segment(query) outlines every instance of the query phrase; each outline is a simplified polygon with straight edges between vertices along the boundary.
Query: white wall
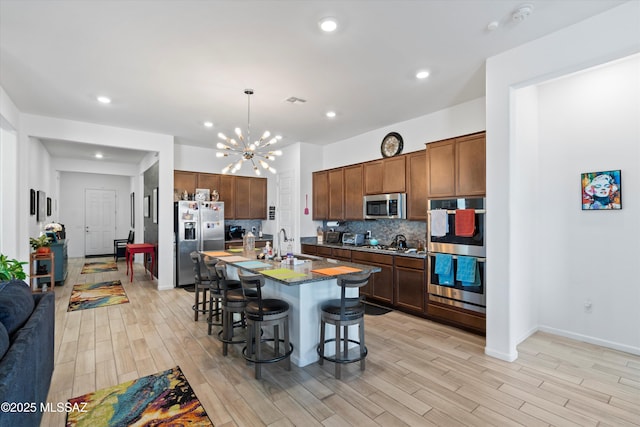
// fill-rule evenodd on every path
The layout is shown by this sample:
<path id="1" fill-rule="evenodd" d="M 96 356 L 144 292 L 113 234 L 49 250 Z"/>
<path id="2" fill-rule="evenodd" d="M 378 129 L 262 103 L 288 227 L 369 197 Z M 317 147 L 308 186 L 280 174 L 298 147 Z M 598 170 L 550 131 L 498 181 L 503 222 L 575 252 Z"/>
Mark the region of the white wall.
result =
<path id="1" fill-rule="evenodd" d="M 60 185 L 62 189 L 60 196 L 59 209 L 59 222 L 65 224 L 68 243 L 68 257 L 85 257 L 85 251 L 85 189 L 93 189 L 114 190 L 116 195 L 116 238 L 127 238 L 130 227 L 130 203 L 129 199 L 130 193 L 130 178 L 125 176 L 70 172 L 61 172 L 60 177 Z"/>
<path id="2" fill-rule="evenodd" d="M 640 54 L 620 61 L 540 85 L 538 90 L 539 126 L 539 161 L 540 169 L 538 195 L 535 199 L 545 201 L 536 207 L 540 220 L 537 235 L 545 235 L 536 265 L 538 297 L 540 301 L 540 327 L 545 330 L 640 354 L 640 290 L 637 270 L 640 254 L 637 240 L 640 235 L 640 92 Z M 581 173 L 612 170 L 621 169 L 622 211 L 581 211 L 579 189 Z M 586 312 L 583 305 L 589 299 L 592 303 L 592 311 Z"/>
<path id="3" fill-rule="evenodd" d="M 52 209 L 56 205 L 55 201 L 58 199 L 56 174 L 51 165 L 51 158 L 48 152 L 37 138 L 29 138 L 28 158 L 30 159 L 28 173 L 28 187 L 37 191 L 44 191 L 47 197 L 52 199 Z M 38 237 L 44 230 L 45 224 L 56 220 L 55 212 L 52 212 L 52 216 L 37 221 L 37 215 L 29 215 L 28 220 L 28 237 Z"/>
<path id="4" fill-rule="evenodd" d="M 173 140 L 172 136 L 88 123 L 24 114 L 20 116 L 21 122 L 19 131 L 21 144 L 23 139 L 28 142 L 29 137 L 57 139 L 85 143 L 141 150 L 153 153 L 145 164 L 159 161 L 159 204 L 158 221 L 159 231 L 158 254 L 159 278 L 157 282 L 158 289 L 168 289 L 173 287 L 173 173 L 174 165 Z M 132 184 L 141 195 L 141 186 L 140 175 L 143 171 L 138 170 Z M 136 197 L 136 212 L 142 212 L 142 197 Z M 136 236 L 142 236 L 142 222 L 136 220 Z M 31 170 L 30 164 L 25 160 L 29 157 L 27 152 L 24 158 L 22 167 L 26 170 Z M 28 212 L 28 205 L 25 210 L 19 214 L 25 216 Z M 137 167 L 143 168 L 144 164 Z"/>
<path id="5" fill-rule="evenodd" d="M 640 23 L 640 2 L 628 2 L 606 12 L 542 38 L 488 59 L 487 64 L 487 125 L 487 259 L 496 261 L 487 264 L 487 281 L 490 287 L 487 292 L 487 332 L 485 352 L 490 355 L 507 360 L 517 359 L 517 343 L 530 332 L 531 320 L 530 312 L 521 313 L 515 309 L 526 305 L 531 295 L 530 288 L 539 286 L 534 276 L 526 277 L 518 263 L 510 262 L 515 249 L 512 244 L 515 237 L 528 234 L 538 236 L 539 230 L 531 230 L 531 224 L 516 220 L 508 215 L 514 212 L 522 212 L 531 207 L 531 201 L 516 197 L 520 190 L 518 180 L 510 181 L 519 168 L 529 168 L 528 160 L 512 153 L 519 145 L 525 143 L 518 138 L 512 94 L 514 90 L 627 56 L 640 51 L 640 39 L 637 34 Z M 543 164 L 537 164 L 540 173 L 548 173 Z"/>
<path id="6" fill-rule="evenodd" d="M 21 168 L 22 164 L 26 163 L 26 149 L 21 149 L 19 132 L 20 124 L 20 112 L 1 86 L 0 88 L 0 127 L 2 131 L 0 135 L 0 188 L 1 192 L 0 199 L 0 210 L 2 218 L 2 224 L 0 228 L 0 251 L 11 258 L 28 261 L 29 257 L 29 246 L 27 237 L 29 205 L 30 198 L 27 185 L 27 171 Z"/>
<path id="7" fill-rule="evenodd" d="M 400 133 L 403 138 L 403 153 L 407 153 L 425 149 L 425 144 L 447 138 L 468 134 L 485 130 L 485 98 L 478 99 L 461 104 L 433 113 L 378 129 L 324 146 L 323 164 L 315 170 L 328 169 L 382 158 L 380 150 L 381 141 L 386 134 L 393 131 Z"/>

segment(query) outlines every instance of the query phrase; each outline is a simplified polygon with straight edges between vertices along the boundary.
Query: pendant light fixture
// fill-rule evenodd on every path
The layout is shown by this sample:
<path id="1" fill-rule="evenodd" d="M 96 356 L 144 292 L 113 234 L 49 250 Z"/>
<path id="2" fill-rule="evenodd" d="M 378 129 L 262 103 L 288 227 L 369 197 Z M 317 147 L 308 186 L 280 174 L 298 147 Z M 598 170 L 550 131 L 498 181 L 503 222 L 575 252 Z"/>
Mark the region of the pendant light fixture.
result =
<path id="1" fill-rule="evenodd" d="M 281 150 L 275 150 L 271 151 L 268 147 L 276 143 L 279 138 L 275 137 L 268 139 L 270 136 L 270 131 L 265 131 L 257 141 L 251 142 L 250 111 L 250 97 L 254 93 L 253 89 L 245 89 L 244 93 L 247 95 L 248 102 L 247 137 L 244 137 L 240 128 L 234 129 L 239 142 L 232 138 L 228 138 L 222 133 L 218 133 L 218 137 L 227 143 L 218 142 L 216 146 L 219 151 L 216 153 L 216 157 L 229 157 L 233 155 L 239 156 L 238 160 L 232 162 L 222 170 L 222 174 L 238 172 L 245 162 L 250 162 L 257 176 L 261 174 L 259 166 L 276 174 L 276 170 L 267 162 L 275 160 L 275 156 L 283 155 Z"/>

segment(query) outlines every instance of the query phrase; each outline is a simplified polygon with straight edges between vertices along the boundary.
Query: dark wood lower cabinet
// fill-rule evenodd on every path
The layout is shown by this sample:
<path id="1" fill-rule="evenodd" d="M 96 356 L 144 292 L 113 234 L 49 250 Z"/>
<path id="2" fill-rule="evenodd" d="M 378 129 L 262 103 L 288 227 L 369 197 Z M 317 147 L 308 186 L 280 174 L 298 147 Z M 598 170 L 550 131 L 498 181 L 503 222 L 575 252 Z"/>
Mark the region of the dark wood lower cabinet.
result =
<path id="1" fill-rule="evenodd" d="M 417 314 L 424 314 L 426 310 L 427 297 L 426 286 L 425 259 L 396 257 L 395 264 L 395 305 L 404 311 L 413 312 Z"/>
<path id="2" fill-rule="evenodd" d="M 319 245 L 301 244 L 302 253 L 379 267 L 381 271 L 372 275 L 368 284 L 360 289 L 360 295 L 365 297 L 369 301 L 397 309 L 404 312 L 461 328 L 476 333 L 484 335 L 486 328 L 486 318 L 484 314 L 428 300 L 426 262 L 424 258 L 384 254 Z"/>
<path id="3" fill-rule="evenodd" d="M 352 262 L 374 266 L 381 268 L 381 271 L 373 274 L 370 279 L 368 285 L 360 289 L 363 295 L 374 299 L 387 305 L 393 306 L 394 302 L 394 293 L 393 256 L 375 253 L 352 251 Z"/>
<path id="4" fill-rule="evenodd" d="M 462 309 L 434 301 L 429 301 L 428 306 L 428 317 L 439 321 L 466 329 L 476 333 L 485 334 L 486 328 L 486 317 L 484 314 Z"/>

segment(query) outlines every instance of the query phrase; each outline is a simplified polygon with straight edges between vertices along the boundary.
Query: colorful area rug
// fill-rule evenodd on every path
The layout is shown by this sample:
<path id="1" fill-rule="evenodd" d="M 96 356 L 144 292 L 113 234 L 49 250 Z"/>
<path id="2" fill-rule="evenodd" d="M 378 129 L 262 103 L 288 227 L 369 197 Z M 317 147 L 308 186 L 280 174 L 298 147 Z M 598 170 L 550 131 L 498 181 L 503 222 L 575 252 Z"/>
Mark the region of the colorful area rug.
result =
<path id="1" fill-rule="evenodd" d="M 70 399 L 68 407 L 78 409 L 67 413 L 66 427 L 95 426 L 214 426 L 181 370 L 177 366 L 169 370 L 137 379 Z"/>
<path id="2" fill-rule="evenodd" d="M 104 272 L 113 271 L 118 271 L 117 264 L 114 262 L 88 262 L 84 264 L 82 269 L 81 274 L 87 274 Z"/>
<path id="3" fill-rule="evenodd" d="M 120 304 L 130 302 L 119 279 L 114 281 L 82 284 L 74 284 L 71 295 L 68 308 L 69 312 L 74 311 Z"/>

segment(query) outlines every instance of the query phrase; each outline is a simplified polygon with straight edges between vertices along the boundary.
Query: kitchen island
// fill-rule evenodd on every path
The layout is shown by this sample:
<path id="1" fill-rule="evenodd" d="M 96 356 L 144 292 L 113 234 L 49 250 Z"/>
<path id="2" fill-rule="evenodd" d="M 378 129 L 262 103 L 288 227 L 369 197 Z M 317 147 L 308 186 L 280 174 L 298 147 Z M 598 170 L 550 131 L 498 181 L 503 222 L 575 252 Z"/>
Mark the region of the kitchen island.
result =
<path id="1" fill-rule="evenodd" d="M 203 255 L 214 257 L 226 262 L 228 277 L 232 279 L 238 279 L 238 270 L 265 276 L 265 285 L 262 291 L 264 298 L 277 298 L 287 301 L 290 306 L 290 340 L 294 347 L 290 360 L 298 366 L 306 366 L 319 360 L 316 349 L 319 342 L 320 305 L 327 300 L 340 298 L 340 289 L 337 285 L 337 277 L 357 273 L 373 273 L 381 270 L 377 267 L 301 255 L 297 255 L 302 261 L 296 265 L 290 265 L 271 260 L 256 260 L 254 254 L 234 253 L 219 251 L 204 251 Z M 347 297 L 358 297 L 358 288 L 347 289 Z M 334 332 L 331 327 L 327 331 L 327 338 L 334 338 Z M 355 328 L 349 334 L 357 334 Z"/>

